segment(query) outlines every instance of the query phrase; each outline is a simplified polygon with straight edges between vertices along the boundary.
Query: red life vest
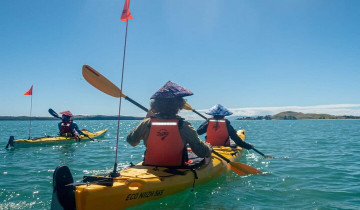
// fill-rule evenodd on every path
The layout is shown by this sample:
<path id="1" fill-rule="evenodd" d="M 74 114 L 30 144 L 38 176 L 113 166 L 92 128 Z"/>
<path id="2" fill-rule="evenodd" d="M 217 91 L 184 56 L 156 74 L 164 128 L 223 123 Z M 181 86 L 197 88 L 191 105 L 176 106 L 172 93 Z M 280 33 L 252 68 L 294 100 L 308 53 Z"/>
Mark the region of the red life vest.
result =
<path id="1" fill-rule="evenodd" d="M 61 125 L 60 134 L 65 134 L 65 133 L 73 135 L 73 132 L 71 128 L 72 127 L 72 123 L 73 121 L 71 120 L 67 122 L 62 121 Z"/>
<path id="2" fill-rule="evenodd" d="M 227 129 L 226 120 L 224 119 L 210 119 L 208 125 L 207 129 L 207 133 L 206 142 L 210 143 L 213 146 L 230 146 L 229 134 Z"/>
<path id="3" fill-rule="evenodd" d="M 179 120 L 151 119 L 151 124 L 149 136 L 147 142 L 144 160 L 144 165 L 165 166 L 183 166 L 185 161 L 185 155 L 186 149 L 184 144 L 181 138 L 178 125 Z"/>

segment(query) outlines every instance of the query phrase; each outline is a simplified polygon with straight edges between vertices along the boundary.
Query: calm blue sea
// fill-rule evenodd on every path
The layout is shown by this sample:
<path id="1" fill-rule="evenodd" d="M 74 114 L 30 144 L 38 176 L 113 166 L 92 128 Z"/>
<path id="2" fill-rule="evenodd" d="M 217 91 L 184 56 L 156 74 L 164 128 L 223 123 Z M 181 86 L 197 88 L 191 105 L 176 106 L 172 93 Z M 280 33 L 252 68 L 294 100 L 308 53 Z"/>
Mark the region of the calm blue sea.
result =
<path id="1" fill-rule="evenodd" d="M 266 154 L 278 157 L 274 159 L 265 159 L 253 151 L 246 152 L 240 161 L 264 171 L 266 175 L 238 176 L 232 172 L 225 176 L 205 185 L 196 187 L 193 193 L 189 190 L 175 195 L 139 206 L 133 209 L 147 209 L 151 208 L 162 209 L 310 209 L 360 209 L 360 120 L 299 120 L 297 121 L 231 121 L 235 129 L 246 129 L 247 133 L 246 140 L 252 143 L 259 150 Z M 8 150 L 4 149 L 10 135 L 20 138 L 27 138 L 29 121 L 0 121 L 0 200 L 0 209 L 50 209 L 52 186 L 52 175 L 55 168 L 59 165 L 65 164 L 69 166 L 75 179 L 80 181 L 83 175 L 104 174 L 112 170 L 114 162 L 117 121 L 107 121 L 77 121 L 78 126 L 93 131 L 109 128 L 108 133 L 98 142 L 88 142 L 19 148 Z M 128 166 L 131 162 L 136 163 L 142 160 L 144 146 L 132 147 L 126 144 L 124 140 L 128 132 L 136 126 L 139 121 L 122 121 L 121 128 L 121 141 L 119 145 L 119 167 L 123 168 Z M 57 121 L 32 121 L 32 137 L 37 137 L 57 134 Z M 196 128 L 200 125 L 201 121 L 191 121 Z"/>

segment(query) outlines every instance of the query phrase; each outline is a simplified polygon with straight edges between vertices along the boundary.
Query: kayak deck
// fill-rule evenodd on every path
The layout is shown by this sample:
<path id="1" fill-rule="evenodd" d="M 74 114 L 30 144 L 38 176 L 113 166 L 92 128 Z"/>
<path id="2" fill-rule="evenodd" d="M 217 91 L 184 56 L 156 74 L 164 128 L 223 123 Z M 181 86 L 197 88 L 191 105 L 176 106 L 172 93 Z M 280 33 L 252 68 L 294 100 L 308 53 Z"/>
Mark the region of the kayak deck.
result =
<path id="1" fill-rule="evenodd" d="M 112 204 L 105 209 L 110 209 L 111 206 L 117 207 L 113 209 L 121 209 L 168 196 L 196 186 L 204 184 L 221 176 L 230 171 L 230 167 L 226 162 L 215 156 L 212 156 L 209 163 L 200 167 L 193 171 L 190 169 L 175 169 L 179 175 L 173 175 L 174 171 L 169 171 L 165 168 L 159 168 L 144 166 L 138 166 L 121 171 L 121 175 L 127 179 L 114 179 L 114 183 L 112 191 L 117 193 L 111 196 L 110 194 L 104 192 L 107 196 L 102 196 L 98 197 L 95 193 L 94 197 L 88 196 L 85 203 L 88 205 L 78 205 L 79 209 L 92 209 L 92 207 L 101 208 L 104 204 L 108 203 Z M 220 149 L 215 149 L 220 153 L 230 159 L 235 160 L 241 158 L 241 150 L 238 150 L 236 156 L 231 156 L 235 152 L 229 148 L 224 148 Z M 91 191 L 95 188 L 89 189 L 86 187 L 79 186 L 76 191 L 76 195 L 80 195 L 84 193 L 91 196 Z M 83 203 L 81 199 L 77 199 L 77 204 Z M 100 190 L 103 191 L 107 191 L 108 187 Z"/>
<path id="2" fill-rule="evenodd" d="M 16 146 L 20 146 L 21 144 L 22 146 L 29 145 L 41 144 L 50 143 L 58 143 L 70 142 L 74 142 L 75 138 L 74 137 L 56 136 L 46 136 L 48 137 L 43 137 L 31 139 L 21 139 L 13 140 L 13 144 Z M 94 138 L 103 136 L 107 131 L 109 129 L 105 129 L 100 131 L 95 132 L 91 132 L 86 130 L 82 131 L 83 133 L 87 134 L 90 138 Z M 86 141 L 90 140 L 89 138 L 84 136 L 85 135 L 80 135 L 81 142 L 82 141 Z"/>

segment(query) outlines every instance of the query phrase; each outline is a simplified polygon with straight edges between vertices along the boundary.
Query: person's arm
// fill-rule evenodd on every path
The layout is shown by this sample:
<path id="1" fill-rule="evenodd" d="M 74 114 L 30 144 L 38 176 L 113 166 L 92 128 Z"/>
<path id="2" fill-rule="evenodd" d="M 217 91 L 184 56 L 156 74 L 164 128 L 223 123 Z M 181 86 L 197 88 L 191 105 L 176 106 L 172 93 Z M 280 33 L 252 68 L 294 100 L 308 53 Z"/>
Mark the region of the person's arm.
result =
<path id="1" fill-rule="evenodd" d="M 197 156 L 205 158 L 206 157 L 210 157 L 212 149 L 211 145 L 204 142 L 198 137 L 197 133 L 192 125 L 188 122 L 184 121 L 182 128 L 180 128 L 180 134 L 185 143 L 188 143 L 192 150 Z"/>
<path id="2" fill-rule="evenodd" d="M 141 122 L 140 123 L 137 127 L 132 130 L 127 137 L 127 141 L 131 146 L 135 146 L 139 144 L 141 140 L 143 140 L 148 137 L 149 133 L 149 127 L 151 122 L 150 118 L 147 118 Z"/>
<path id="3" fill-rule="evenodd" d="M 59 134 L 61 130 L 61 123 L 63 122 L 58 123 Z"/>
<path id="4" fill-rule="evenodd" d="M 253 148 L 253 146 L 252 145 L 247 143 L 243 141 L 242 140 L 237 134 L 234 128 L 233 128 L 228 120 L 226 120 L 227 126 L 228 131 L 229 135 L 234 142 L 239 146 L 241 147 L 249 150 Z"/>
<path id="5" fill-rule="evenodd" d="M 200 126 L 197 130 L 197 134 L 200 135 L 201 135 L 207 132 L 208 122 L 208 120 L 206 121 L 201 125 Z"/>
<path id="6" fill-rule="evenodd" d="M 85 134 L 79 129 L 77 124 L 73 122 L 72 125 L 73 128 L 72 129 L 76 131 L 78 131 L 76 132 L 80 135 L 89 136 Z"/>

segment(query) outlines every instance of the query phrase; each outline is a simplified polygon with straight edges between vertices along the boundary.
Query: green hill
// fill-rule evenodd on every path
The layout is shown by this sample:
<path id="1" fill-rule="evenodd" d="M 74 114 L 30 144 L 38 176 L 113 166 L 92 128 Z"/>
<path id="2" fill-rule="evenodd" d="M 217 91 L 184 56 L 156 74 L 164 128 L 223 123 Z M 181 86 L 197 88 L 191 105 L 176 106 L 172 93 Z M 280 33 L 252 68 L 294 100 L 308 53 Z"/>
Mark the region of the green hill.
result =
<path id="1" fill-rule="evenodd" d="M 310 114 L 305 114 L 300 112 L 286 111 L 287 112 L 282 112 L 275 115 L 271 116 L 272 119 L 281 120 L 293 120 L 300 119 L 298 120 L 305 119 L 345 119 L 345 117 L 343 116 L 337 116 L 326 114 L 314 114 L 308 113 Z"/>
<path id="2" fill-rule="evenodd" d="M 264 116 L 246 117 L 240 117 L 235 120 L 295 120 L 314 119 L 360 119 L 360 116 L 350 116 L 346 115 L 340 116 L 336 116 L 328 114 L 306 114 L 299 112 L 289 111 L 285 111 L 272 116 L 268 115 Z"/>

